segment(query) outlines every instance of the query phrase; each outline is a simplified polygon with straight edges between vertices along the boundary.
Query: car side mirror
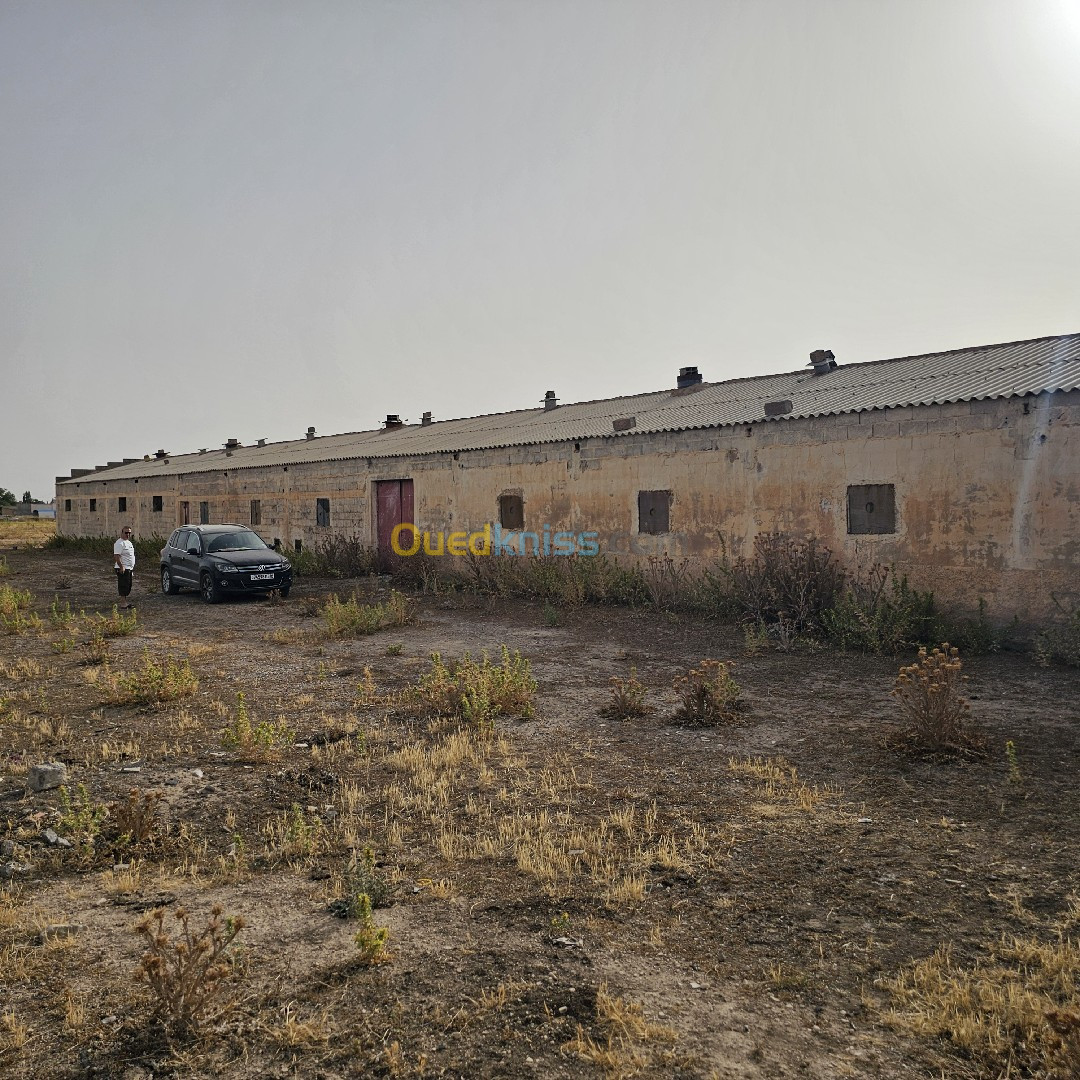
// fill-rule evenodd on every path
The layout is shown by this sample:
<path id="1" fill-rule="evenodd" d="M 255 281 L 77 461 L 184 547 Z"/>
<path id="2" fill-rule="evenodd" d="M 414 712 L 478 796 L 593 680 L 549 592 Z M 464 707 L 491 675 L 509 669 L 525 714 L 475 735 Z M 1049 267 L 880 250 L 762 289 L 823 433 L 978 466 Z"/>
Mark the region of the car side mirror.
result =
<path id="1" fill-rule="evenodd" d="M 200 547 L 197 545 L 192 545 L 187 548 L 187 554 L 198 556 L 200 553 Z"/>

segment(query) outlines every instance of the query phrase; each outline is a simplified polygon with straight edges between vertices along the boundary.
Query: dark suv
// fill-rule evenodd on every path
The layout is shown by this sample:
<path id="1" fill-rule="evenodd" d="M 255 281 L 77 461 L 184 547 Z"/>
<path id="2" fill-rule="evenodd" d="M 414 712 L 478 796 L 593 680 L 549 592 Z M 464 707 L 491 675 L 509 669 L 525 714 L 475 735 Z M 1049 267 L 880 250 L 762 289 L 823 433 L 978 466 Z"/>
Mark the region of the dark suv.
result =
<path id="1" fill-rule="evenodd" d="M 249 527 L 232 524 L 183 526 L 173 532 L 160 554 L 162 592 L 174 596 L 184 587 L 197 588 L 206 603 L 215 603 L 231 593 L 267 593 L 276 590 L 283 598 L 288 596 L 292 582 L 292 568 L 290 562 L 276 550 L 270 547 Z"/>

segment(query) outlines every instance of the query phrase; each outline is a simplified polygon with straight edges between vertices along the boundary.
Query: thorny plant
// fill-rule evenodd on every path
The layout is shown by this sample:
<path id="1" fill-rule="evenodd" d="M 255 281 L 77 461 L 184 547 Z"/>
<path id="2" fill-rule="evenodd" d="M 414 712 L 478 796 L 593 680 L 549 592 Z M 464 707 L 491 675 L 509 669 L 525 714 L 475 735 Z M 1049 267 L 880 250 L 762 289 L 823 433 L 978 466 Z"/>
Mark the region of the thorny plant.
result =
<path id="1" fill-rule="evenodd" d="M 157 808 L 163 797 L 162 792 L 148 792 L 132 788 L 125 801 L 119 801 L 111 805 L 110 816 L 112 825 L 121 843 L 136 845 L 148 842 L 153 836 L 157 827 L 156 814 Z"/>
<path id="2" fill-rule="evenodd" d="M 978 744 L 967 723 L 969 704 L 959 691 L 967 678 L 961 674 L 962 663 L 957 649 L 946 642 L 928 653 L 925 647 L 919 650 L 917 663 L 900 668 L 892 695 L 896 698 L 902 715 L 910 724 L 910 736 L 917 745 L 931 751 L 963 750 Z"/>
<path id="3" fill-rule="evenodd" d="M 213 1015 L 212 1011 L 224 997 L 233 965 L 227 954 L 229 946 L 246 923 L 240 915 L 222 918 L 223 907 L 215 903 L 208 924 L 200 931 L 193 931 L 188 910 L 180 905 L 172 914 L 177 926 L 177 936 L 172 938 L 165 928 L 165 911 L 161 907 L 146 915 L 136 926 L 136 931 L 146 940 L 148 947 L 141 960 L 135 976 L 149 985 L 156 998 L 157 1011 L 175 1035 L 194 1035 L 201 1023 Z"/>
<path id="4" fill-rule="evenodd" d="M 636 668 L 631 667 L 629 677 L 625 679 L 617 677 L 611 677 L 611 699 L 604 711 L 605 715 L 615 719 L 627 719 L 645 716 L 652 711 L 652 707 L 646 702 L 647 688 L 638 680 Z"/>
<path id="5" fill-rule="evenodd" d="M 739 687 L 731 676 L 729 663 L 711 659 L 703 659 L 697 667 L 690 670 L 688 674 L 677 676 L 673 685 L 681 702 L 675 714 L 676 720 L 693 725 L 710 725 L 734 722 L 737 718 Z"/>

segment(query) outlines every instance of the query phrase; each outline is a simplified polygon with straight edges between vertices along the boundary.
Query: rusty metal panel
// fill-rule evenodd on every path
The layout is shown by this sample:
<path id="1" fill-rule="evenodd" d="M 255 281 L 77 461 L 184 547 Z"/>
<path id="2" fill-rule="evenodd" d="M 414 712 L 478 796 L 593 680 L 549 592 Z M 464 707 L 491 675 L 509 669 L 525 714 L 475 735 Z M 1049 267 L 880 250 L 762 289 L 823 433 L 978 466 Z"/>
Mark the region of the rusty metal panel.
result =
<path id="1" fill-rule="evenodd" d="M 657 535 L 669 533 L 671 492 L 666 490 L 660 491 L 653 491 L 639 491 L 638 496 L 638 509 L 639 533 Z"/>
<path id="2" fill-rule="evenodd" d="M 848 487 L 848 533 L 853 535 L 860 534 L 893 534 L 896 530 L 895 489 L 894 484 L 880 484 L 876 485 L 853 485 Z"/>

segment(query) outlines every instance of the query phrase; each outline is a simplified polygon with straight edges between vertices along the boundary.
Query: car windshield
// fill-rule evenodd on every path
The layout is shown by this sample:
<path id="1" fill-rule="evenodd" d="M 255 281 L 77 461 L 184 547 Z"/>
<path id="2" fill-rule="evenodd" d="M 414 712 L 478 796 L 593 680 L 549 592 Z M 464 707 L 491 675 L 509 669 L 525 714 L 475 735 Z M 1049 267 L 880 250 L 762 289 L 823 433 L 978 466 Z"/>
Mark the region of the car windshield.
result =
<path id="1" fill-rule="evenodd" d="M 258 535 L 252 532 L 246 531 L 244 532 L 226 533 L 213 536 L 209 541 L 207 551 L 212 553 L 227 551 L 267 549 L 267 545 Z"/>

